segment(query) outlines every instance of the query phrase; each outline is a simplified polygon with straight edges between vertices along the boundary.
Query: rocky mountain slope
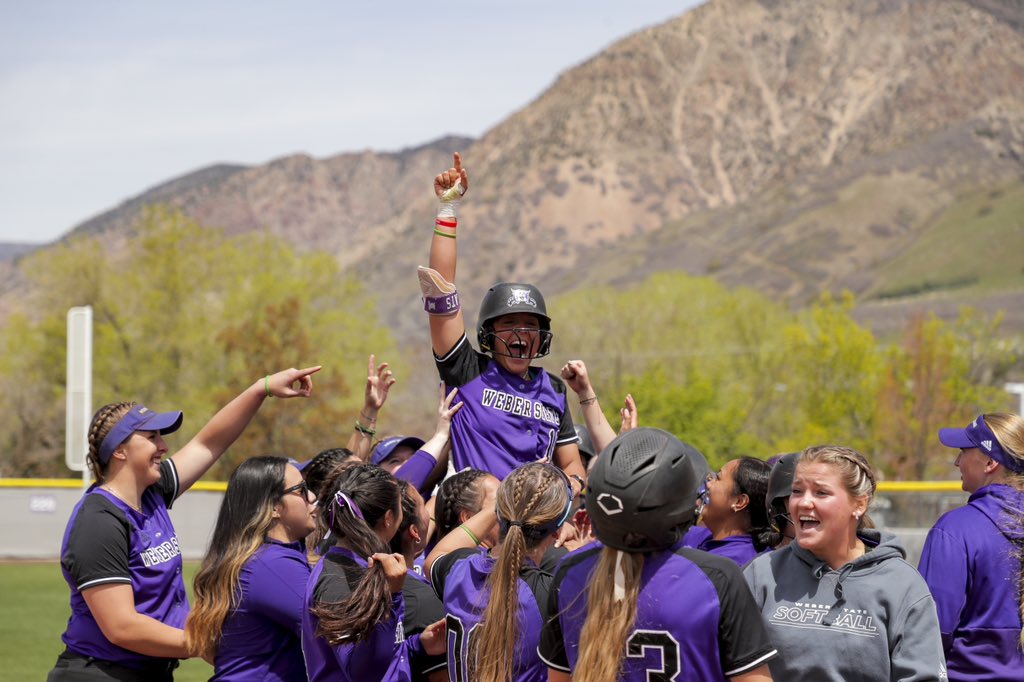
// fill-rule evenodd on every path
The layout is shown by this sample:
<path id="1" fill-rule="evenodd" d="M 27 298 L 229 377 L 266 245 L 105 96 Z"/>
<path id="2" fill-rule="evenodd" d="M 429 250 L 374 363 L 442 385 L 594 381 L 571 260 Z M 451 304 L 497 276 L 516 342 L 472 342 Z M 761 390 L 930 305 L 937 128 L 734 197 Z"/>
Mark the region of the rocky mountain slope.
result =
<path id="1" fill-rule="evenodd" d="M 850 289 L 861 297 L 864 314 L 882 326 L 921 306 L 947 313 L 963 302 L 1011 309 L 1010 326 L 1024 330 L 1024 218 L 1015 212 L 1024 176 L 1024 4 L 1010 0 L 712 0 L 683 16 L 626 38 L 562 75 L 547 91 L 476 141 L 451 138 L 394 154 L 365 152 L 322 159 L 293 155 L 256 168 L 215 166 L 161 186 L 76 229 L 128 236 L 139 207 L 154 200 L 177 205 L 203 222 L 235 232 L 265 228 L 304 247 L 327 248 L 382 292 L 382 313 L 395 325 L 420 324 L 413 267 L 426 259 L 433 213 L 430 179 L 460 148 L 472 175 L 472 187 L 460 213 L 460 288 L 471 311 L 487 283 L 501 279 L 531 279 L 555 292 L 597 282 L 625 283 L 662 269 L 686 269 L 802 303 L 824 290 Z M 458 129 L 458 107 L 446 114 L 448 127 Z M 991 253 L 998 254 L 1000 277 L 992 277 Z M 963 254 L 959 261 L 945 264 L 940 255 Z"/>

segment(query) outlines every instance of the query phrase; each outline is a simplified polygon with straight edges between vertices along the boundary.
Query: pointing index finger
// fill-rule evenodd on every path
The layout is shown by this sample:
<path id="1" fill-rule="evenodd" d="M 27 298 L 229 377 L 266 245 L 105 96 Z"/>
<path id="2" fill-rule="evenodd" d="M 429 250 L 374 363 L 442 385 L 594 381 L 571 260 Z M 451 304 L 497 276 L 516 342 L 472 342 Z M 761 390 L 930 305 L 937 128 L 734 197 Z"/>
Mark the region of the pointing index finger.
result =
<path id="1" fill-rule="evenodd" d="M 453 156 L 454 158 L 454 164 L 457 175 L 461 175 L 462 167 L 462 163 L 461 154 L 458 152 L 454 152 Z"/>

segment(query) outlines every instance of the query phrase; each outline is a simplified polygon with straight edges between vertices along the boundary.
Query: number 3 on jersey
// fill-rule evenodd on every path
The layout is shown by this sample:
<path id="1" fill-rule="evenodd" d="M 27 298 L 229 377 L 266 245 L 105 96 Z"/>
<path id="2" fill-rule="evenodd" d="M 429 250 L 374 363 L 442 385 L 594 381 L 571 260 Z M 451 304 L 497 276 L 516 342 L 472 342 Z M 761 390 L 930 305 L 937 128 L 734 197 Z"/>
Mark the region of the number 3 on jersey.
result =
<path id="1" fill-rule="evenodd" d="M 637 630 L 627 639 L 626 654 L 627 658 L 644 660 L 652 650 L 660 651 L 661 663 L 660 669 L 647 668 L 647 682 L 675 682 L 680 672 L 679 645 L 677 640 L 667 631 L 643 630 Z"/>

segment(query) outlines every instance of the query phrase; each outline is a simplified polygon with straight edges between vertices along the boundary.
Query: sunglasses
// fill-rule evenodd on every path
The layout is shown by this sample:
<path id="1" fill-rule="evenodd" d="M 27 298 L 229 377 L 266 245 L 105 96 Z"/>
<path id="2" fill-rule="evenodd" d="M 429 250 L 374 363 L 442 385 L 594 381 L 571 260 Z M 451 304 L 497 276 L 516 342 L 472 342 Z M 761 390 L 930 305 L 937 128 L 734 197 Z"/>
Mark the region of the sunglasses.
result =
<path id="1" fill-rule="evenodd" d="M 282 497 L 289 494 L 297 494 L 308 501 L 310 490 L 305 480 L 304 480 L 299 483 L 283 490 Z"/>

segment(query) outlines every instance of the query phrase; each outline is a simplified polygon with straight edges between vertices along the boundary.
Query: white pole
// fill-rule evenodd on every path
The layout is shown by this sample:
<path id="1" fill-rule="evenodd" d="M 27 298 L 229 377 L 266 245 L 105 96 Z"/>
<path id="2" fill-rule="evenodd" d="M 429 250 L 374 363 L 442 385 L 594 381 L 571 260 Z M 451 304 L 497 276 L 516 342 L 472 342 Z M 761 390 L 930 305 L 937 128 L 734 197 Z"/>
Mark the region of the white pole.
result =
<path id="1" fill-rule="evenodd" d="M 82 306 L 69 309 L 67 316 L 66 432 L 66 443 L 65 460 L 69 469 L 82 472 L 83 489 L 89 486 L 91 478 L 89 468 L 86 463 L 88 448 L 88 430 L 92 412 L 92 361 L 93 321 L 91 306 Z"/>
<path id="2" fill-rule="evenodd" d="M 1007 392 L 1018 395 L 1020 402 L 1018 409 L 1018 415 L 1024 416 L 1024 383 L 1019 383 L 1012 382 L 1004 384 L 1004 387 Z"/>

